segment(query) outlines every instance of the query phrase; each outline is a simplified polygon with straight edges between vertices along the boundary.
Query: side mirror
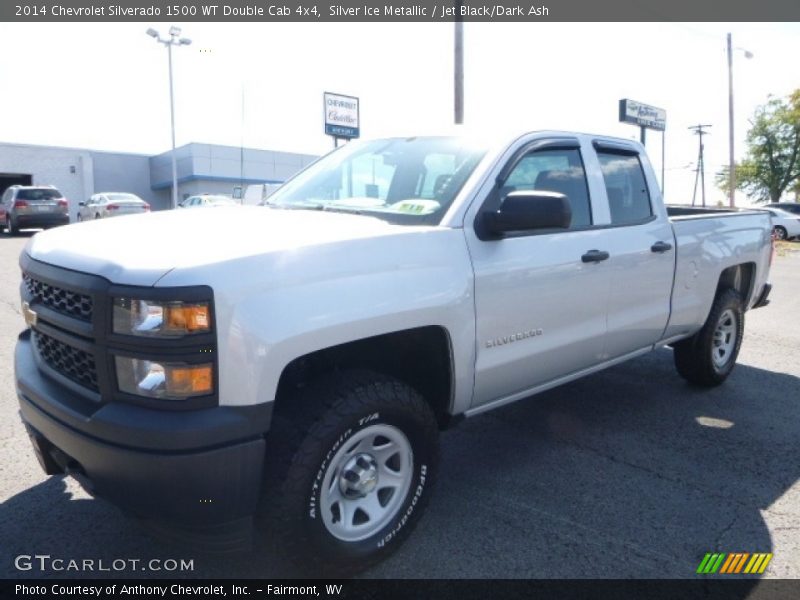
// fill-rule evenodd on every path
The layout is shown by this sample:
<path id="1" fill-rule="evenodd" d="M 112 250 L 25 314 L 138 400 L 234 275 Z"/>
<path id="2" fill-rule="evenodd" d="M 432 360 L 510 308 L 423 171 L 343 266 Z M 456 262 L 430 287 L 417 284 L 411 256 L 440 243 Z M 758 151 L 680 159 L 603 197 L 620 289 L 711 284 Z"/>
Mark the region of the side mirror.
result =
<path id="1" fill-rule="evenodd" d="M 78 203 L 80 207 L 84 207 L 86 204 L 87 203 L 83 201 L 79 201 L 79 203 Z"/>
<path id="2" fill-rule="evenodd" d="M 505 232 L 569 228 L 571 221 L 571 209 L 567 197 L 563 194 L 552 192 L 523 190 L 511 192 L 503 198 L 498 211 L 483 213 L 483 226 L 488 233 L 496 237 L 501 237 Z"/>

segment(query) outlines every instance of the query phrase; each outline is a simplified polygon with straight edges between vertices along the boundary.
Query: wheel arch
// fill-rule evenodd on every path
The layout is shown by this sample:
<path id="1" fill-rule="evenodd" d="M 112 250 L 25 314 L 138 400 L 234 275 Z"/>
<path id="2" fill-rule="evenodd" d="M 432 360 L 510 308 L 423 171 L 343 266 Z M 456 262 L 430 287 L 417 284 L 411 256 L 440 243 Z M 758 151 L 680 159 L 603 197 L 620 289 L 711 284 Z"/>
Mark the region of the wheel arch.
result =
<path id="1" fill-rule="evenodd" d="M 749 262 L 730 266 L 723 270 L 720 274 L 715 295 L 716 297 L 723 291 L 727 289 L 733 289 L 738 293 L 742 299 L 742 306 L 746 309 L 749 305 L 754 290 L 756 266 L 755 263 Z"/>
<path id="2" fill-rule="evenodd" d="M 451 339 L 448 331 L 443 326 L 424 326 L 365 338 L 317 350 L 296 358 L 284 367 L 278 381 L 274 410 L 279 413 L 283 406 L 294 398 L 293 390 L 328 373 L 338 370 L 362 369 L 374 371 L 400 379 L 419 392 L 432 409 L 441 429 L 451 425 L 454 400 L 454 363 Z"/>

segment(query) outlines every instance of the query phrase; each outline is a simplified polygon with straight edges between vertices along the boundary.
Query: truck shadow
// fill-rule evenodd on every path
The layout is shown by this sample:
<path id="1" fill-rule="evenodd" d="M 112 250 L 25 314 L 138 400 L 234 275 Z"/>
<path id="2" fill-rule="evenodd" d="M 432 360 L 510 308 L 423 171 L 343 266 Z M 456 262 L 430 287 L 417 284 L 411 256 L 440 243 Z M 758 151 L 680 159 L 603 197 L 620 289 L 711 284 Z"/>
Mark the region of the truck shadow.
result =
<path id="1" fill-rule="evenodd" d="M 779 515 L 781 500 L 798 480 L 796 424 L 800 421 L 800 378 L 740 364 L 723 387 L 702 391 L 687 385 L 673 372 L 671 350 L 660 351 L 466 422 L 442 436 L 442 460 L 437 488 L 427 512 L 409 541 L 391 558 L 363 575 L 384 578 L 692 578 L 705 552 L 773 552 L 773 542 L 762 512 L 770 509 Z M 254 578 L 286 576 L 279 557 L 266 551 L 253 555 L 204 555 L 191 548 L 164 544 L 148 537 L 138 525 L 104 502 L 74 498 L 63 478 L 51 478 L 5 501 L 0 519 L 0 537 L 3 541 L 2 577 L 148 577 Z M 18 569 L 15 557 L 40 554 L 68 560 L 101 559 L 107 568 L 119 559 L 193 560 L 193 570 L 172 572 L 130 569 L 101 571 Z M 771 570 L 780 569 L 780 556 L 774 556 Z"/>

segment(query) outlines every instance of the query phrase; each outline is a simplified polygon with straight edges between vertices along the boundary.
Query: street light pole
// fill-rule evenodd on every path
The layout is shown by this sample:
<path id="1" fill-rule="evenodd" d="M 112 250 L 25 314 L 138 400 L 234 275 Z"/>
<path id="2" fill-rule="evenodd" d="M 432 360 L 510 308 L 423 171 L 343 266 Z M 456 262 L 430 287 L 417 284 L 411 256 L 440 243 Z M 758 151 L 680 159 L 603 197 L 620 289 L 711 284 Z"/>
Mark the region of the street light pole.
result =
<path id="1" fill-rule="evenodd" d="M 172 177 L 172 209 L 176 208 L 178 195 L 176 151 L 175 126 L 175 114 L 173 84 L 172 57 L 172 43 L 166 44 L 168 53 L 169 79 L 170 106 L 171 128 L 171 155 Z"/>
<path id="2" fill-rule="evenodd" d="M 179 38 L 181 32 L 180 28 L 174 26 L 169 29 L 169 38 L 162 38 L 158 32 L 152 28 L 148 29 L 146 33 L 167 47 L 168 55 L 169 86 L 170 102 L 171 136 L 172 197 L 171 202 L 172 208 L 176 208 L 178 200 L 177 165 L 175 149 L 176 149 L 175 132 L 175 114 L 173 80 L 172 53 L 172 47 L 176 45 L 187 45 L 191 44 L 191 40 L 187 38 Z"/>

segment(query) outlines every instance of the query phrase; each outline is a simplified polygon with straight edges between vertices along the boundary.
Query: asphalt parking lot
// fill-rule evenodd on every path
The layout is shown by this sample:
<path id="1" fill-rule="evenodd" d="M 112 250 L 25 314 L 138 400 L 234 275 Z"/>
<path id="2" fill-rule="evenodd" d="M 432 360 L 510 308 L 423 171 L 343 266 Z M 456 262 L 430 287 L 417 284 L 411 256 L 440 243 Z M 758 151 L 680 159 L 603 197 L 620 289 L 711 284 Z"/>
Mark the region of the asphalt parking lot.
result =
<path id="1" fill-rule="evenodd" d="M 747 314 L 746 332 L 738 366 L 725 385 L 709 391 L 690 388 L 674 371 L 670 349 L 659 351 L 533 398 L 470 420 L 444 435 L 440 478 L 427 513 L 410 539 L 390 560 L 364 574 L 368 577 L 461 578 L 691 578 L 705 552 L 770 552 L 775 555 L 763 577 L 800 578 L 800 480 L 800 242 L 794 248 L 777 257 L 772 270 L 772 304 Z M 13 380 L 13 346 L 23 323 L 19 311 L 17 258 L 28 238 L 0 236 L 0 574 L 3 578 L 108 576 L 275 577 L 283 574 L 269 554 L 210 555 L 153 540 L 112 506 L 88 497 L 73 480 L 58 477 L 46 478 L 34 457 L 18 415 Z M 67 560 L 193 559 L 193 570 L 184 573 L 129 570 L 93 573 L 15 568 L 15 557 L 39 554 Z"/>

